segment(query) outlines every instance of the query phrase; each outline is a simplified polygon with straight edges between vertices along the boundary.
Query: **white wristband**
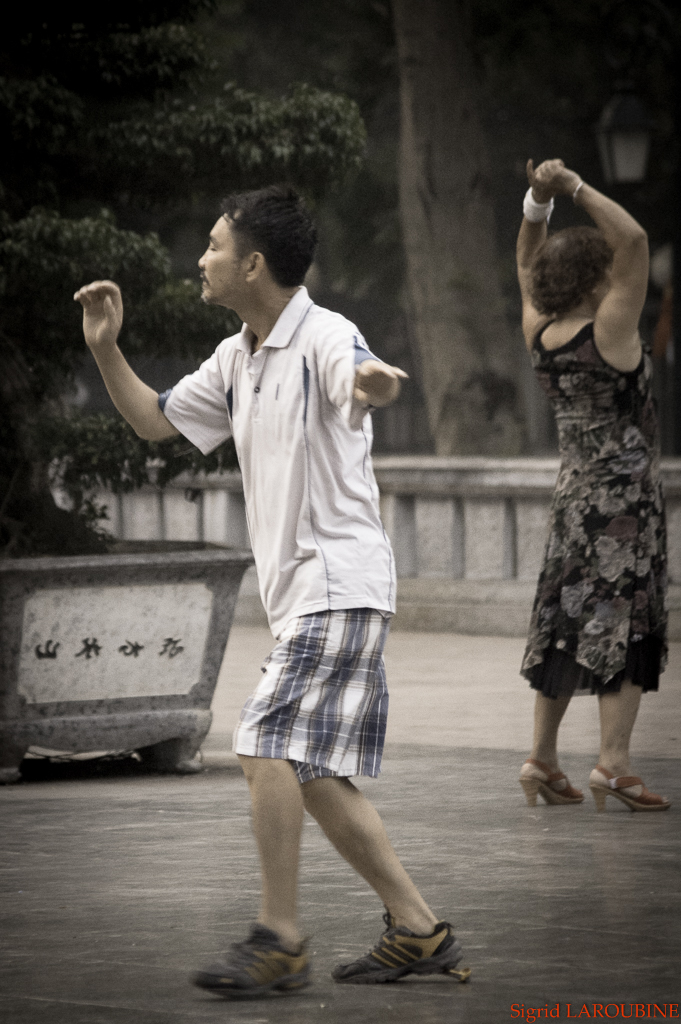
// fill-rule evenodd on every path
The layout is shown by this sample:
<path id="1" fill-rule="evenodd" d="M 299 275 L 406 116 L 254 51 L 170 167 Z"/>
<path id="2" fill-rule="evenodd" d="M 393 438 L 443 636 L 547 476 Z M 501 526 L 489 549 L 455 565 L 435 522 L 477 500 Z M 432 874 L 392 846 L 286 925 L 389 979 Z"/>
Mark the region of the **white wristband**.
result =
<path id="1" fill-rule="evenodd" d="M 526 219 L 531 222 L 538 223 L 545 220 L 549 221 L 554 208 L 554 200 L 552 197 L 547 203 L 539 203 L 534 200 L 532 193 L 532 188 L 529 188 L 524 198 L 523 207 L 523 212 Z"/>

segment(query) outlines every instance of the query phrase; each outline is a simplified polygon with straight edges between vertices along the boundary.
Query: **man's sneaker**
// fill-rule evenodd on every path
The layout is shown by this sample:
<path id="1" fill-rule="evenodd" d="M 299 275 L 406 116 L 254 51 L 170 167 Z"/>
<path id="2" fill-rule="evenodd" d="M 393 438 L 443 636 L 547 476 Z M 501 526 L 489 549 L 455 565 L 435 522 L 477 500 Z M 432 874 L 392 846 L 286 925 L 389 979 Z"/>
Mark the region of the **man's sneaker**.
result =
<path id="1" fill-rule="evenodd" d="M 199 987 L 228 998 L 245 998 L 261 996 L 273 991 L 291 991 L 303 988 L 309 984 L 310 965 L 303 945 L 295 955 L 285 950 L 281 945 L 277 933 L 256 922 L 249 937 L 245 942 L 234 943 L 224 962 L 216 963 L 193 975 L 192 982 Z"/>
<path id="2" fill-rule="evenodd" d="M 452 926 L 446 922 L 439 922 L 429 936 L 418 936 L 405 927 L 396 927 L 390 913 L 385 913 L 384 918 L 387 928 L 378 944 L 369 953 L 350 964 L 340 966 L 333 971 L 333 979 L 342 983 L 369 984 L 391 982 L 411 973 L 422 975 L 442 973 L 450 975 L 460 982 L 466 982 L 472 973 L 469 968 L 456 969 L 463 956 L 461 946 L 452 933 Z"/>

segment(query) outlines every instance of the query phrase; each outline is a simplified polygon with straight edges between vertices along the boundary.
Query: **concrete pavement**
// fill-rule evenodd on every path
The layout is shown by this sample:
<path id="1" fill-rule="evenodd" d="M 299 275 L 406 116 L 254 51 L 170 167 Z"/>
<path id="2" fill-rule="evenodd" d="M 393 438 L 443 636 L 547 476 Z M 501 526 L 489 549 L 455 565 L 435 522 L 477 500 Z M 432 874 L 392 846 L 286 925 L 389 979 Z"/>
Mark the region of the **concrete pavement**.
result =
<path id="1" fill-rule="evenodd" d="M 452 634 L 397 631 L 389 635 L 385 652 L 390 701 L 387 743 L 515 750 L 526 755 L 531 742 L 534 695 L 519 673 L 525 641 L 517 638 L 469 636 Z M 260 677 L 259 666 L 275 644 L 267 628 L 235 626 L 232 631 L 213 702 L 213 724 L 204 751 L 208 757 L 231 750 L 231 733 L 244 701 Z M 658 693 L 644 695 L 632 741 L 632 754 L 681 759 L 681 642 L 670 645 L 670 659 Z M 584 760 L 585 769 L 593 767 L 598 753 L 598 711 L 596 698 L 584 696 L 572 700 L 561 729 L 561 746 L 564 751 L 589 755 Z"/>
<path id="2" fill-rule="evenodd" d="M 392 695 L 390 730 L 382 777 L 361 784 L 380 811 L 401 857 L 434 909 L 453 923 L 474 973 L 468 986 L 439 977 L 368 988 L 333 984 L 330 970 L 369 949 L 381 931 L 381 906 L 371 891 L 335 854 L 314 822 L 304 824 L 300 911 L 313 956 L 314 984 L 300 995 L 247 1002 L 222 1002 L 187 985 L 187 974 L 244 935 L 257 909 L 258 881 L 245 781 L 227 749 L 227 738 L 243 696 L 251 689 L 261 660 L 273 643 L 265 630 L 237 628 L 233 631 L 215 701 L 215 727 L 206 746 L 207 771 L 192 777 L 146 775 L 133 761 L 88 769 L 50 770 L 30 781 L 0 790 L 3 827 L 0 1021 L 15 1024 L 166 1024 L 216 1021 L 243 1024 L 490 1024 L 529 1019 L 529 1007 L 559 1008 L 552 1019 L 634 1016 L 637 1020 L 663 1019 L 629 1009 L 631 1004 L 658 1004 L 668 1018 L 681 1013 L 680 814 L 681 645 L 676 645 L 660 694 L 646 697 L 636 732 L 636 769 L 654 787 L 676 800 L 671 812 L 633 815 L 615 800 L 598 816 L 589 797 L 579 807 L 527 807 L 516 779 L 529 742 L 532 696 L 517 675 L 522 641 L 403 633 L 391 636 L 387 656 Z M 579 698 L 569 710 L 564 737 L 564 766 L 575 785 L 584 785 L 594 761 L 595 699 Z"/>

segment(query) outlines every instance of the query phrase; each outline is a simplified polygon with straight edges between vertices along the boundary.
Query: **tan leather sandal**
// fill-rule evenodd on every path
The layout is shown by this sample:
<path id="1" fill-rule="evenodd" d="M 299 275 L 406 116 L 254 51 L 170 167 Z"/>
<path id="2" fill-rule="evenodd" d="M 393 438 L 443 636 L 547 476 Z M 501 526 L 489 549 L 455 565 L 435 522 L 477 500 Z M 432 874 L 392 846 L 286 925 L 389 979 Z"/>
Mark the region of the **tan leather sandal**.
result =
<path id="1" fill-rule="evenodd" d="M 564 773 L 559 771 L 553 772 L 549 766 L 538 760 L 529 757 L 522 766 L 519 780 L 524 792 L 529 806 L 536 806 L 538 793 L 545 802 L 552 805 L 581 803 L 584 798 L 582 791 L 572 787 Z"/>
<path id="2" fill-rule="evenodd" d="M 599 765 L 591 771 L 589 785 L 595 801 L 597 812 L 605 811 L 606 796 L 611 795 L 627 805 L 632 812 L 639 811 L 660 811 L 669 809 L 671 802 L 667 798 L 651 792 L 647 789 L 639 777 L 631 776 L 615 776 L 606 769 Z"/>

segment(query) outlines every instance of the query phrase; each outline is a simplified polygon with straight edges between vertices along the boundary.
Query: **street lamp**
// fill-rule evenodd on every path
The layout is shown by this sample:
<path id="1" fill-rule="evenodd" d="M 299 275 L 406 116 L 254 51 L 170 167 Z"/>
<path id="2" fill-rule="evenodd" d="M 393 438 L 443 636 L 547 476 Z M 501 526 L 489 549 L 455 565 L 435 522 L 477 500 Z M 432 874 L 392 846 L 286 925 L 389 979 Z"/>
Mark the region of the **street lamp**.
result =
<path id="1" fill-rule="evenodd" d="M 621 92 L 612 97 L 605 106 L 596 127 L 596 134 L 605 183 L 639 183 L 645 178 L 652 124 L 645 107 L 639 98 L 632 92 Z"/>

